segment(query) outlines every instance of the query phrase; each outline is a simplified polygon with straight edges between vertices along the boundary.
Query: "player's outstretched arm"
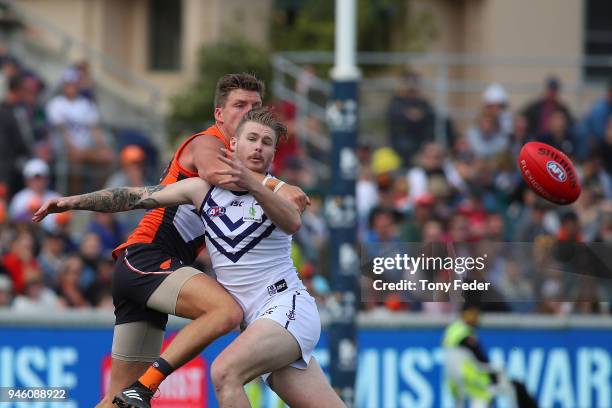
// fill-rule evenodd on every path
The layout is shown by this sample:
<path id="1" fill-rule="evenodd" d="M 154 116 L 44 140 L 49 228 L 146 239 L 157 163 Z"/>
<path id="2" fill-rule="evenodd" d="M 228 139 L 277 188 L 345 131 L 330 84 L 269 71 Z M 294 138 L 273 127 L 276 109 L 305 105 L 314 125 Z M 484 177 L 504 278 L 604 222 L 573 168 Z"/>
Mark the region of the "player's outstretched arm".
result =
<path id="1" fill-rule="evenodd" d="M 226 156 L 231 155 L 224 147 L 223 143 L 219 139 L 212 137 L 198 137 L 190 143 L 193 162 L 198 171 L 198 175 L 212 185 L 221 185 L 223 182 L 223 188 L 234 190 L 241 190 L 240 186 L 228 180 L 231 180 L 226 176 L 218 172 L 228 170 L 228 165 L 219 159 L 219 151 L 225 152 Z M 310 205 L 310 199 L 299 187 L 287 184 L 285 184 L 277 191 L 279 195 L 294 203 L 300 208 Z M 265 176 L 248 170 L 251 174 L 260 184 L 263 180 Z M 274 188 L 274 184 L 267 188 Z"/>
<path id="2" fill-rule="evenodd" d="M 230 159 L 220 156 L 219 159 L 229 166 L 229 170 L 219 171 L 218 174 L 231 177 L 218 185 L 226 189 L 224 183 L 233 183 L 237 185 L 242 189 L 248 190 L 261 206 L 265 214 L 275 225 L 288 234 L 293 234 L 297 232 L 301 226 L 301 212 L 305 207 L 300 208 L 294 203 L 276 194 L 265 186 L 256 178 L 252 177 L 252 172 L 244 166 L 244 164 L 234 157 Z"/>
<path id="3" fill-rule="evenodd" d="M 149 209 L 191 203 L 195 203 L 198 198 L 202 199 L 208 190 L 208 183 L 198 178 L 194 178 L 167 185 L 163 185 L 140 187 L 123 187 L 100 190 L 95 192 L 74 196 L 56 198 L 49 200 L 42 205 L 32 218 L 33 222 L 39 222 L 51 213 L 59 213 L 71 210 L 83 210 L 110 213 L 128 211 L 136 209 Z"/>

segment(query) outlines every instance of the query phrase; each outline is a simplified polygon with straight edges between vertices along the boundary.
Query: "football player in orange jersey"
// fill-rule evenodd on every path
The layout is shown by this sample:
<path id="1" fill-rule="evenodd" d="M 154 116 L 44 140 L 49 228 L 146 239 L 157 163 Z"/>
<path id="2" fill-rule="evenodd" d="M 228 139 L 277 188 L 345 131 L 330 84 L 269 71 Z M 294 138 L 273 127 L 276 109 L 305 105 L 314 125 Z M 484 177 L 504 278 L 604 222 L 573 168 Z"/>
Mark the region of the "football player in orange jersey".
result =
<path id="1" fill-rule="evenodd" d="M 109 390 L 97 407 L 111 407 L 115 393 L 119 398 L 118 403 L 123 404 L 120 390 L 131 391 L 138 383 L 153 394 L 162 381 L 176 369 L 189 361 L 211 342 L 239 325 L 243 318 L 242 310 L 229 294 L 213 279 L 191 266 L 204 242 L 202 223 L 193 206 L 181 205 L 149 211 L 125 243 L 116 248 L 113 254 L 118 260 L 114 273 L 113 292 L 116 320 L 113 340 L 111 378 Z M 227 74 L 218 81 L 215 94 L 215 124 L 206 130 L 190 137 L 179 147 L 165 171 L 160 184 L 169 184 L 186 178 L 199 176 L 214 186 L 228 178 L 218 173 L 229 167 L 218 158 L 222 148 L 229 149 L 230 138 L 234 137 L 237 126 L 246 112 L 263 104 L 264 84 L 251 74 Z M 267 178 L 266 186 L 303 209 L 309 202 L 308 197 L 297 187 L 284 184 L 279 187 L 279 179 Z M 183 328 L 160 356 L 160 351 L 168 313 L 194 320 Z M 253 177 L 263 182 L 265 175 L 253 173 Z M 228 184 L 224 188 L 240 190 L 239 186 Z M 54 204 L 52 199 L 40 208 Z"/>

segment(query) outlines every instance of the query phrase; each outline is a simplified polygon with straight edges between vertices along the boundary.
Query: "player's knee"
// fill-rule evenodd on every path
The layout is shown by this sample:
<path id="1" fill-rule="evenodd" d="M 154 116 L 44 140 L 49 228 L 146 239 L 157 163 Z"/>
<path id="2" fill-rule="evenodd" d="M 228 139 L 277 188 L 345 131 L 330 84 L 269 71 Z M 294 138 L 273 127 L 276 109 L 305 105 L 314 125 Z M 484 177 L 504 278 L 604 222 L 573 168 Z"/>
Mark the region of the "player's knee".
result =
<path id="1" fill-rule="evenodd" d="M 211 365 L 211 379 L 216 391 L 218 392 L 226 388 L 234 385 L 241 386 L 241 380 L 238 371 L 233 363 L 227 359 L 221 358 L 216 358 Z"/>
<path id="2" fill-rule="evenodd" d="M 242 309 L 239 305 L 234 302 L 233 306 L 232 306 L 230 311 L 228 313 L 228 322 L 229 326 L 231 326 L 230 330 L 231 330 L 238 326 L 242 323 L 244 316 L 243 310 Z"/>
<path id="3" fill-rule="evenodd" d="M 217 309 L 215 312 L 219 314 L 220 320 L 219 326 L 219 330 L 222 334 L 226 334 L 240 325 L 243 319 L 243 312 L 241 308 L 234 302 L 231 304 L 227 305 L 227 307 Z"/>

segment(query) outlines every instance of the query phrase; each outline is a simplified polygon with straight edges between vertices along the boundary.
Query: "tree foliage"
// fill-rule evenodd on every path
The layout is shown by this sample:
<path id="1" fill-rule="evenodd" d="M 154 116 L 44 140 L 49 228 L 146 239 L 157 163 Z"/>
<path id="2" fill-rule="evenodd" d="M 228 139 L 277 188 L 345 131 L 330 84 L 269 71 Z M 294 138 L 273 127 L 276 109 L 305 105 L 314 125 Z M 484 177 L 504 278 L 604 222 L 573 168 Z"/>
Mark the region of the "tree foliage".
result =
<path id="1" fill-rule="evenodd" d="M 358 50 L 363 51 L 421 51 L 435 36 L 435 29 L 432 16 L 426 12 L 411 10 L 409 0 L 358 0 Z M 271 39 L 274 49 L 278 51 L 302 51 L 319 50 L 332 51 L 334 47 L 334 12 L 335 2 L 331 0 L 276 0 L 274 18 L 271 27 Z"/>
<path id="2" fill-rule="evenodd" d="M 213 101 L 216 83 L 219 78 L 225 74 L 230 73 L 248 72 L 254 74 L 267 84 L 271 84 L 272 70 L 269 51 L 251 44 L 244 39 L 234 38 L 216 44 L 203 46 L 199 51 L 198 58 L 198 70 L 196 80 L 185 90 L 170 99 L 170 124 L 172 133 L 184 131 L 193 131 L 203 128 L 206 123 L 213 120 L 214 105 Z"/>

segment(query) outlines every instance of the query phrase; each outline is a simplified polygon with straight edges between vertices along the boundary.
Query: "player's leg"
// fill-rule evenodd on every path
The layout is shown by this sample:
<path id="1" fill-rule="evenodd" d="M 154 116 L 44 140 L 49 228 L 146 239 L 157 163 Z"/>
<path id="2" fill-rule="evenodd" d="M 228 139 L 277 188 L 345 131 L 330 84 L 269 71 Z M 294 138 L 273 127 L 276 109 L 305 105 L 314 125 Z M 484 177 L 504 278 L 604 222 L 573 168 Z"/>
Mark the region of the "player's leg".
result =
<path id="1" fill-rule="evenodd" d="M 220 407 L 246 408 L 250 407 L 243 385 L 259 375 L 276 370 L 292 363 L 301 357 L 300 345 L 290 332 L 276 322 L 269 319 L 258 319 L 241 334 L 213 361 L 211 368 L 211 377 Z"/>
<path id="2" fill-rule="evenodd" d="M 300 408 L 317 408 L 322 407 L 337 408 L 346 407 L 333 388 L 332 388 L 315 358 L 313 357 L 310 361 L 308 368 L 304 370 L 289 366 L 279 369 L 272 373 L 268 380 L 271 387 L 281 398 L 285 403 L 291 407 Z"/>
<path id="3" fill-rule="evenodd" d="M 176 369 L 189 361 L 200 353 L 212 341 L 239 326 L 243 316 L 242 310 L 227 291 L 218 284 L 214 279 L 191 267 L 183 267 L 175 271 L 163 281 L 147 301 L 147 306 L 153 309 L 194 320 L 181 329 L 159 358 L 139 379 L 140 383 L 152 390 L 156 390 L 161 382 Z"/>
<path id="4" fill-rule="evenodd" d="M 150 366 L 151 362 L 128 362 L 112 358 L 111 374 L 110 385 L 102 401 L 96 405 L 96 408 L 104 408 L 117 407 L 112 402 L 114 396 L 129 385 L 134 383 L 146 370 Z"/>
<path id="5" fill-rule="evenodd" d="M 103 399 L 97 407 L 115 407 L 112 403 L 113 397 L 122 390 L 135 382 L 159 355 L 165 331 L 147 321 L 139 321 L 115 325 L 112 349 L 112 361 L 110 381 L 109 387 Z"/>
<path id="6" fill-rule="evenodd" d="M 214 279 L 200 272 L 187 280 L 180 290 L 176 304 L 175 315 L 194 320 L 179 332 L 170 345 L 161 356 L 173 366 L 180 366 L 189 361 L 203 350 L 212 341 L 238 327 L 243 319 L 243 311 L 230 294 Z"/>
<path id="7" fill-rule="evenodd" d="M 139 376 L 143 374 L 149 365 L 159 357 L 164 335 L 164 330 L 167 320 L 166 314 L 146 308 L 143 302 L 146 297 L 144 293 L 150 285 L 159 285 L 159 280 L 153 283 L 151 277 L 138 275 L 131 270 L 122 259 L 117 262 L 113 275 L 113 301 L 115 308 L 115 323 L 111 353 L 112 358 L 111 375 L 108 391 L 99 406 L 116 407 L 111 403 L 117 393 L 137 380 Z"/>

